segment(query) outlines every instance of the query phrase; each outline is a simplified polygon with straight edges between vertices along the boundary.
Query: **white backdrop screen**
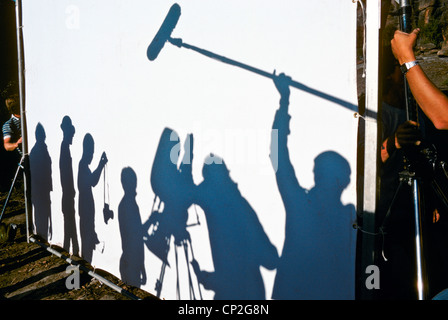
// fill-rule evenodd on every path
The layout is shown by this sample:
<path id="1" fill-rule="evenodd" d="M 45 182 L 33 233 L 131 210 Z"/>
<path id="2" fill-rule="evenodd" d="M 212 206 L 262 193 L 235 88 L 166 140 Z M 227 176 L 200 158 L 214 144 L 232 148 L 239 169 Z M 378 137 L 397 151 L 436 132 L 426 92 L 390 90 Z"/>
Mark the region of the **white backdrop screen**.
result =
<path id="1" fill-rule="evenodd" d="M 105 269 L 130 284 L 167 299 L 354 299 L 356 231 L 351 227 L 355 220 L 357 128 L 356 69 L 356 4 L 349 0 L 283 1 L 229 0 L 225 1 L 179 0 L 177 4 L 162 0 L 71 0 L 23 0 L 23 23 L 26 76 L 26 112 L 31 169 L 34 231 L 49 241 L 83 257 L 97 268 Z M 165 40 L 156 58 L 148 56 L 148 48 L 160 29 Z M 278 77 L 283 72 L 288 78 Z"/>

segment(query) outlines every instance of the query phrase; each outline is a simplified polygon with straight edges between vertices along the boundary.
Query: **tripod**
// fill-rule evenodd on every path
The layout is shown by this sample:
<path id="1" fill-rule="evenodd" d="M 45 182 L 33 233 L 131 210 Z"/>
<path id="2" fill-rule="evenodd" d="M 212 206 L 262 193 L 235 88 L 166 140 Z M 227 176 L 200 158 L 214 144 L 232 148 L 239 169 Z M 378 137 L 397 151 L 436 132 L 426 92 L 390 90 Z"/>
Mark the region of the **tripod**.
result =
<path id="1" fill-rule="evenodd" d="M 180 294 L 180 283 L 179 266 L 178 247 L 183 247 L 187 265 L 188 277 L 188 287 L 191 300 L 196 300 L 196 296 L 195 292 L 189 263 L 191 254 L 192 261 L 195 261 L 190 235 L 186 228 L 200 224 L 198 216 L 197 223 L 188 225 L 179 224 L 177 219 L 172 220 L 172 215 L 166 212 L 160 211 L 161 202 L 159 202 L 159 207 L 154 211 L 154 207 L 157 199 L 157 195 L 154 200 L 152 212 L 151 216 L 145 224 L 146 228 L 151 229 L 145 238 L 145 243 L 149 250 L 159 258 L 162 262 L 161 270 L 159 277 L 156 281 L 155 288 L 157 297 L 160 297 L 162 289 L 166 267 L 170 266 L 168 260 L 168 254 L 172 243 L 174 243 L 174 249 L 176 268 L 176 291 L 177 299 L 181 299 Z M 199 299 L 203 300 L 199 282 L 197 283 Z"/>
<path id="2" fill-rule="evenodd" d="M 14 176 L 13 180 L 11 185 L 3 207 L 0 216 L 0 223 L 2 219 L 2 218 L 4 214 L 15 184 L 20 171 L 25 169 L 24 166 L 25 157 L 26 156 L 22 155 Z M 6 242 L 7 241 L 13 238 L 14 235 L 17 228 L 17 225 L 13 224 L 11 224 L 7 226 L 5 224 L 1 223 L 0 224 L 0 243 Z"/>
<path id="3" fill-rule="evenodd" d="M 404 170 L 399 173 L 399 183 L 385 217 L 382 227 L 383 230 L 391 216 L 392 208 L 396 202 L 398 196 L 407 184 L 411 189 L 412 198 L 414 230 L 415 240 L 414 238 L 415 261 L 418 299 L 421 300 L 428 298 L 428 287 L 426 269 L 424 262 L 424 225 L 422 217 L 426 214 L 424 206 L 424 187 L 428 187 L 448 211 L 448 199 L 441 185 L 436 178 L 436 171 L 439 169 L 443 170 L 442 178 L 448 179 L 445 169 L 446 163 L 437 161 L 435 151 L 428 148 L 424 149 L 416 150 L 411 161 L 405 154 L 403 161 L 404 165 Z"/>
<path id="4" fill-rule="evenodd" d="M 179 241 L 175 240 L 174 242 L 174 246 L 176 262 L 176 273 L 177 277 L 176 284 L 176 289 L 177 299 L 181 300 L 180 299 L 180 291 L 178 257 L 178 252 L 177 247 L 181 245 L 184 249 L 184 252 L 187 263 L 188 264 L 189 256 L 188 252 L 190 251 L 194 262 L 194 256 L 191 244 L 191 240 L 189 237 Z M 169 263 L 165 260 L 162 265 L 160 275 L 156 282 L 155 289 L 158 297 L 160 297 L 166 267 Z M 188 274 L 188 283 L 190 298 L 190 300 L 196 300 L 196 296 L 194 290 L 191 273 L 189 265 L 187 266 Z M 199 294 L 199 299 L 202 300 L 202 296 L 200 287 L 198 282 Z M 170 238 L 166 240 L 169 249 L 171 240 Z"/>
<path id="5" fill-rule="evenodd" d="M 428 297 L 428 288 L 426 270 L 424 263 L 423 228 L 422 219 L 425 215 L 423 203 L 424 203 L 422 185 L 428 182 L 430 187 L 434 193 L 441 201 L 446 208 L 448 208 L 448 203 L 447 199 L 435 178 L 435 171 L 438 166 L 435 152 L 428 148 L 417 147 L 412 150 L 406 150 L 405 154 L 403 158 L 404 170 L 399 173 L 399 185 L 394 195 L 384 220 L 382 229 L 385 225 L 390 216 L 391 209 L 404 185 L 408 184 L 411 188 L 414 231 L 415 240 L 414 241 L 417 290 L 418 299 L 422 300 Z M 409 0 L 399 0 L 400 9 L 398 11 L 400 26 L 400 30 L 409 33 L 411 30 L 412 9 Z M 405 72 L 403 75 L 407 120 L 412 120 L 418 123 L 418 109 L 407 81 Z"/>

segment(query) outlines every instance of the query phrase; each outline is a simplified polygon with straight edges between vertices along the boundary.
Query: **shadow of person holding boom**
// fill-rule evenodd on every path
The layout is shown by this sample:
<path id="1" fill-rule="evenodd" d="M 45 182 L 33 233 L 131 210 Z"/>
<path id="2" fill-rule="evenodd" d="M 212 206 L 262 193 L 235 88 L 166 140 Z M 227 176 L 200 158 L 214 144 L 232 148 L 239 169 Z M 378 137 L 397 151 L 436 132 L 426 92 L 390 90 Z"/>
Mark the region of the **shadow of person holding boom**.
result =
<path id="1" fill-rule="evenodd" d="M 314 161 L 314 175 L 315 185 L 311 190 L 307 190 L 300 185 L 289 155 L 288 144 L 288 136 L 290 132 L 289 122 L 291 117 L 288 113 L 290 91 L 289 86 L 289 78 L 281 73 L 274 81 L 275 85 L 281 96 L 279 108 L 276 113 L 272 128 L 271 153 L 271 160 L 274 168 L 278 187 L 286 213 L 285 239 L 283 249 L 274 284 L 273 299 L 329 299 L 333 300 L 342 299 L 354 299 L 355 259 L 356 231 L 352 228 L 356 218 L 355 207 L 351 204 L 347 205 L 341 204 L 341 195 L 350 182 L 351 169 L 347 160 L 334 151 L 326 151 L 318 155 Z"/>

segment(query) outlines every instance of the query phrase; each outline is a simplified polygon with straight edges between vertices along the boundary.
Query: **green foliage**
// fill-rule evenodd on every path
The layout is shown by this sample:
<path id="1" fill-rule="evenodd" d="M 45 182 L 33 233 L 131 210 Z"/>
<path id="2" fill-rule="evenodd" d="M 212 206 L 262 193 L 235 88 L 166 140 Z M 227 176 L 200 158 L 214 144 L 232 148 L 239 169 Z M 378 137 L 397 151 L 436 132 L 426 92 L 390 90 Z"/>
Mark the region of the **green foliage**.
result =
<path id="1" fill-rule="evenodd" d="M 443 36 L 443 32 L 447 30 L 448 26 L 447 16 L 446 12 L 444 13 L 440 9 L 435 11 L 426 24 L 420 22 L 418 27 L 421 29 L 420 36 L 422 43 L 432 43 L 439 47 L 442 43 L 444 41 Z"/>

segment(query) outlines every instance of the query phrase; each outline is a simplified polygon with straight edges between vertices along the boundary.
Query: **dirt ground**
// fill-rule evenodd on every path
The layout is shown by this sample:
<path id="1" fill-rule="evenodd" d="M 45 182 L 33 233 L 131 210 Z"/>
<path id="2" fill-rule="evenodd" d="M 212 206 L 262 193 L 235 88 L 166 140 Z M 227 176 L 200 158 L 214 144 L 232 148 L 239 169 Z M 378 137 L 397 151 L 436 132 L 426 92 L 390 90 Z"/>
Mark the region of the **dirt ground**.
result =
<path id="1" fill-rule="evenodd" d="M 128 286 L 114 276 L 102 270 L 96 269 L 95 273 L 130 293 L 130 297 L 119 292 L 102 283 L 88 274 L 85 270 L 80 269 L 79 289 L 68 289 L 66 283 L 74 285 L 73 276 L 70 280 L 71 273 L 67 272 L 68 262 L 61 258 L 51 253 L 37 244 L 27 242 L 26 233 L 25 203 L 20 181 L 15 186 L 1 222 L 7 225 L 18 225 L 15 236 L 12 240 L 0 244 L 0 300 L 134 300 L 133 296 L 142 300 L 158 298 L 138 288 Z M 51 248 L 72 259 L 89 270 L 94 270 L 87 262 L 77 257 L 72 257 L 60 247 L 52 246 Z M 3 209 L 8 192 L 2 192 L 0 196 L 1 208 Z"/>

